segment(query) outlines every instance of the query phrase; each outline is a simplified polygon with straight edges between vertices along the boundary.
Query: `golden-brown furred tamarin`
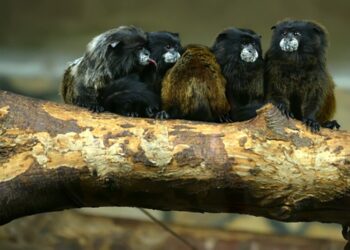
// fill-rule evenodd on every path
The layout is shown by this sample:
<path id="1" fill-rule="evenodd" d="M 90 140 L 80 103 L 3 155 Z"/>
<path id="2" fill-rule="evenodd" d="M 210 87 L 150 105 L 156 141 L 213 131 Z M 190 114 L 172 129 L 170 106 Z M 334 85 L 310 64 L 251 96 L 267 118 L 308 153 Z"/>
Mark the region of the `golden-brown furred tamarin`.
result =
<path id="1" fill-rule="evenodd" d="M 225 94 L 226 81 L 221 72 L 220 66 L 217 62 L 215 57 L 208 47 L 200 45 L 188 45 L 180 59 L 176 63 L 167 73 L 164 78 L 162 84 L 161 97 L 163 110 L 158 117 L 163 118 L 173 118 L 215 122 L 222 122 L 229 111 L 230 107 Z"/>
<path id="2" fill-rule="evenodd" d="M 312 21 L 289 20 L 283 21 L 272 27 L 273 33 L 271 45 L 266 54 L 265 61 L 265 83 L 267 98 L 268 101 L 272 101 L 283 113 L 302 121 L 314 132 L 319 131 L 320 126 L 331 128 L 339 128 L 340 126 L 335 120 L 331 121 L 336 109 L 336 102 L 334 94 L 334 89 L 335 85 L 327 68 L 326 61 L 326 51 L 328 43 L 326 31 L 324 27 Z"/>

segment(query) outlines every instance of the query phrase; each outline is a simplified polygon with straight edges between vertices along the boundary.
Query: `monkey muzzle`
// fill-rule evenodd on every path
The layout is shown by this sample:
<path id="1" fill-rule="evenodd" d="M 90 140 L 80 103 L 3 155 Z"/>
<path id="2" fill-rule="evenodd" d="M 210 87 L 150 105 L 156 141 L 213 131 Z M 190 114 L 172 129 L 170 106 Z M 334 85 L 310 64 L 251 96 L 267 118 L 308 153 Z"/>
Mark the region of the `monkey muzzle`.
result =
<path id="1" fill-rule="evenodd" d="M 163 54 L 163 56 L 165 63 L 175 63 L 180 57 L 181 56 L 179 52 L 174 49 L 170 49 L 170 50 Z"/>
<path id="2" fill-rule="evenodd" d="M 153 66 L 157 66 L 157 65 L 156 61 L 151 58 L 150 57 L 150 52 L 146 49 L 143 48 L 142 51 L 141 49 L 138 55 L 139 63 L 144 66 L 151 64 L 155 65 Z"/>
<path id="3" fill-rule="evenodd" d="M 282 38 L 279 44 L 282 51 L 289 52 L 293 52 L 297 50 L 299 45 L 299 41 L 298 40 L 292 33 L 288 33 L 285 37 Z"/>
<path id="4" fill-rule="evenodd" d="M 254 46 L 251 44 L 247 44 L 249 45 L 244 45 L 240 55 L 241 59 L 246 62 L 255 62 L 258 57 L 258 53 Z"/>

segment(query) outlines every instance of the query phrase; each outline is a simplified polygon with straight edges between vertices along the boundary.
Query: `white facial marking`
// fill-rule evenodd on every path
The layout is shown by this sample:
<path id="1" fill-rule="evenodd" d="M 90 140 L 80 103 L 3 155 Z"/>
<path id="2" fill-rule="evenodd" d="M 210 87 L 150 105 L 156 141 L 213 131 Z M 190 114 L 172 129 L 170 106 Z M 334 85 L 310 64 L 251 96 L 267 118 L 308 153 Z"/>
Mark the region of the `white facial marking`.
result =
<path id="1" fill-rule="evenodd" d="M 175 63 L 180 57 L 181 56 L 179 52 L 175 51 L 169 51 L 167 52 L 163 55 L 163 56 L 165 63 Z"/>
<path id="2" fill-rule="evenodd" d="M 139 53 L 138 57 L 139 61 L 140 64 L 144 66 L 149 64 L 150 54 L 150 52 L 148 50 L 144 49 L 142 49 Z"/>
<path id="3" fill-rule="evenodd" d="M 240 55 L 241 59 L 246 62 L 255 62 L 259 56 L 257 51 L 252 45 L 248 45 L 243 48 Z"/>
<path id="4" fill-rule="evenodd" d="M 293 52 L 297 50 L 299 45 L 299 41 L 294 37 L 292 38 L 282 38 L 279 44 L 281 49 L 286 52 Z"/>

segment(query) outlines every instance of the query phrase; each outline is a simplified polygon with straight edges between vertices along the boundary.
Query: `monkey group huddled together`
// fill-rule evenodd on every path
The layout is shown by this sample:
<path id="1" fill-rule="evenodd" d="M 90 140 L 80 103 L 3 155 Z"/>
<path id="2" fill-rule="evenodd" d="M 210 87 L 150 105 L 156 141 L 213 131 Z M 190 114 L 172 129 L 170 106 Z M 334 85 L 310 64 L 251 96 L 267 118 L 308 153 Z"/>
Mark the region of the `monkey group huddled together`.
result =
<path id="1" fill-rule="evenodd" d="M 273 33 L 270 47 L 263 58 L 260 35 L 249 29 L 229 28 L 219 33 L 211 47 L 196 44 L 192 44 L 182 47 L 179 34 L 167 31 L 147 32 L 133 26 L 124 26 L 104 32 L 93 39 L 88 45 L 84 56 L 71 63 L 65 71 L 61 88 L 61 93 L 65 102 L 87 108 L 96 112 L 108 111 L 127 116 L 153 117 L 159 119 L 173 118 L 214 122 L 230 122 L 247 120 L 256 116 L 256 110 L 266 103 L 271 102 L 277 106 L 284 115 L 303 121 L 314 132 L 319 131 L 321 126 L 328 128 L 339 128 L 337 121 L 331 120 L 335 112 L 334 82 L 327 69 L 326 60 L 327 38 L 326 30 L 316 22 L 297 20 L 285 20 L 272 27 Z"/>

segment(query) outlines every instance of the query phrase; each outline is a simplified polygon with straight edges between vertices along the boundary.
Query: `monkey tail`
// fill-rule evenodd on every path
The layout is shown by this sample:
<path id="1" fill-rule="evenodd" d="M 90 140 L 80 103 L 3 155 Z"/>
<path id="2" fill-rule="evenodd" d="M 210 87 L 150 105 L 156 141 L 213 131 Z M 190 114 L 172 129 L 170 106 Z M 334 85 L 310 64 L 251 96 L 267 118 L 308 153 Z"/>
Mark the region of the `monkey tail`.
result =
<path id="1" fill-rule="evenodd" d="M 233 122 L 242 121 L 248 120 L 253 118 L 257 115 L 256 110 L 261 108 L 264 104 L 263 102 L 254 102 L 243 106 L 239 107 L 231 111 L 231 119 Z"/>
<path id="2" fill-rule="evenodd" d="M 159 105 L 160 101 L 158 97 L 152 91 L 148 89 L 146 83 L 139 81 L 138 76 L 130 75 L 114 81 L 109 84 L 104 90 L 101 101 L 102 105 L 106 110 L 111 112 L 120 114 L 125 115 L 130 112 L 136 112 L 142 116 L 150 116 L 147 110 L 149 108 L 156 110 L 159 110 Z"/>

